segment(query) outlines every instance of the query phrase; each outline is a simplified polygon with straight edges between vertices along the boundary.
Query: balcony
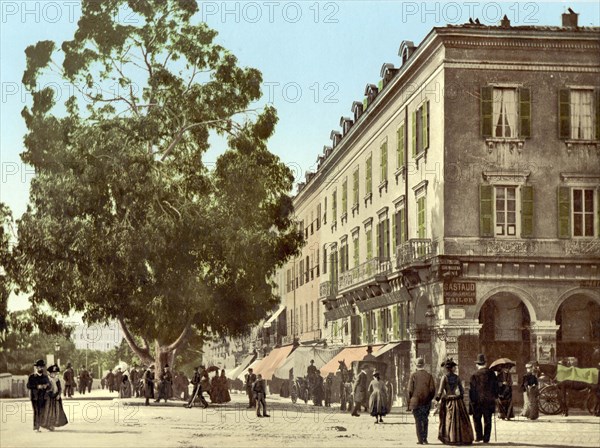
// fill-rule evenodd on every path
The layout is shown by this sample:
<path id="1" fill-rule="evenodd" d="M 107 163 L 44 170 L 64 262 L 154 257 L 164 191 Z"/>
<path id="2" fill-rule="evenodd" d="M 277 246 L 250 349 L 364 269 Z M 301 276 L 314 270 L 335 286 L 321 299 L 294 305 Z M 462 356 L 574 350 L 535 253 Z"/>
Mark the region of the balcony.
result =
<path id="1" fill-rule="evenodd" d="M 340 292 L 347 289 L 354 287 L 379 275 L 388 275 L 391 271 L 391 263 L 389 258 L 382 258 L 376 257 L 355 267 L 339 275 L 338 287 Z"/>
<path id="2" fill-rule="evenodd" d="M 336 296 L 337 294 L 337 284 L 333 282 L 329 281 L 325 281 L 320 284 L 319 289 L 319 297 L 322 298 L 332 298 Z"/>
<path id="3" fill-rule="evenodd" d="M 425 260 L 438 254 L 437 241 L 433 241 L 430 239 L 410 239 L 397 247 L 397 266 L 399 269 L 410 264 Z"/>

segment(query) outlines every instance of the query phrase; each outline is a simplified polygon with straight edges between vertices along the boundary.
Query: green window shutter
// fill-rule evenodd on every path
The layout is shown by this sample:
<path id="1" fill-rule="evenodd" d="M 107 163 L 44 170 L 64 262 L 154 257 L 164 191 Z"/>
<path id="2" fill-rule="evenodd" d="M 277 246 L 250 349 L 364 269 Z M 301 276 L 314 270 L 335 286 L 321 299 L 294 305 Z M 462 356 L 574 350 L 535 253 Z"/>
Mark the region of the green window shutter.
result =
<path id="1" fill-rule="evenodd" d="M 378 341 L 381 342 L 383 341 L 383 330 L 381 316 L 381 312 L 379 309 L 376 313 L 377 329 Z"/>
<path id="2" fill-rule="evenodd" d="M 533 216 L 534 212 L 534 195 L 532 186 L 521 186 L 521 237 L 523 238 L 532 237 L 533 235 L 534 220 Z"/>
<path id="3" fill-rule="evenodd" d="M 480 88 L 480 131 L 482 137 L 492 137 L 493 123 L 493 87 L 489 86 L 485 86 Z"/>
<path id="4" fill-rule="evenodd" d="M 401 304 L 400 307 L 400 339 L 403 340 L 409 339 L 407 337 L 407 331 L 406 310 L 406 304 Z"/>
<path id="5" fill-rule="evenodd" d="M 600 89 L 596 89 L 595 94 L 595 107 L 596 121 L 596 125 L 595 136 L 596 140 L 600 140 Z"/>
<path id="6" fill-rule="evenodd" d="M 392 217 L 392 233 L 391 231 L 392 237 L 392 249 L 394 250 L 397 244 L 397 214 L 395 213 Z"/>
<path id="7" fill-rule="evenodd" d="M 368 106 L 368 97 L 365 97 L 363 100 L 363 111 L 366 111 Z"/>
<path id="8" fill-rule="evenodd" d="M 417 228 L 418 238 L 426 238 L 426 225 L 425 218 L 426 214 L 425 205 L 425 197 L 422 197 L 417 200 Z"/>
<path id="9" fill-rule="evenodd" d="M 394 305 L 392 309 L 392 314 L 393 334 L 393 338 L 396 342 L 399 338 L 399 333 L 398 312 L 398 305 Z"/>
<path id="10" fill-rule="evenodd" d="M 385 234 L 384 236 L 385 242 L 384 240 L 385 246 L 385 250 L 384 257 L 389 259 L 390 257 L 390 223 L 389 218 L 384 221 Z"/>
<path id="11" fill-rule="evenodd" d="M 559 138 L 566 139 L 571 138 L 570 109 L 570 89 L 560 89 L 559 94 Z"/>
<path id="12" fill-rule="evenodd" d="M 380 163 L 381 167 L 381 182 L 387 180 L 387 142 L 384 142 L 381 148 L 381 159 Z"/>
<path id="13" fill-rule="evenodd" d="M 519 117 L 520 129 L 519 136 L 525 138 L 531 137 L 531 90 L 528 88 L 519 88 Z"/>
<path id="14" fill-rule="evenodd" d="M 405 208 L 404 208 L 400 210 L 400 243 L 404 243 L 407 241 L 406 228 L 406 212 Z"/>
<path id="15" fill-rule="evenodd" d="M 397 134 L 397 168 L 400 168 L 404 166 L 404 145 L 405 147 L 404 141 L 405 127 L 403 123 L 398 129 Z"/>
<path id="16" fill-rule="evenodd" d="M 416 115 L 416 111 L 413 111 L 412 114 L 412 136 L 411 134 L 412 140 L 412 157 L 416 157 L 417 150 L 416 146 L 417 140 L 416 136 L 417 130 Z"/>
<path id="17" fill-rule="evenodd" d="M 365 172 L 366 180 L 366 194 L 371 194 L 372 192 L 372 156 L 369 156 L 369 157 L 366 162 L 366 174 Z"/>
<path id="18" fill-rule="evenodd" d="M 354 205 L 358 204 L 359 200 L 359 172 L 358 168 L 354 171 L 353 180 L 353 205 Z"/>
<path id="19" fill-rule="evenodd" d="M 493 221 L 493 187 L 490 185 L 480 185 L 480 237 L 494 237 L 493 228 L 494 219 Z"/>
<path id="20" fill-rule="evenodd" d="M 362 318 L 362 342 L 364 345 L 367 341 L 367 322 L 366 315 L 364 314 L 361 316 Z"/>
<path id="21" fill-rule="evenodd" d="M 423 149 L 427 149 L 429 146 L 429 101 L 428 101 L 422 105 L 422 135 Z"/>
<path id="22" fill-rule="evenodd" d="M 558 238 L 571 238 L 571 191 L 569 187 L 559 186 L 558 189 Z"/>

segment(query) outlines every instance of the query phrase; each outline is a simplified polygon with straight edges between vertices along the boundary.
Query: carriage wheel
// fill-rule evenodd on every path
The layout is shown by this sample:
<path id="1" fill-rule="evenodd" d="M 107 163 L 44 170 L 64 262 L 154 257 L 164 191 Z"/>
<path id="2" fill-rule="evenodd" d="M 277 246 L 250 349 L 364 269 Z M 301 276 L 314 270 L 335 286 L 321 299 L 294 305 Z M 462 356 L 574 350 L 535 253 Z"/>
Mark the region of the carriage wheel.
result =
<path id="1" fill-rule="evenodd" d="M 539 408 L 542 413 L 549 415 L 556 415 L 560 413 L 562 409 L 559 393 L 558 387 L 554 385 L 550 385 L 542 388 L 539 392 Z"/>
<path id="2" fill-rule="evenodd" d="M 296 403 L 298 398 L 298 390 L 296 385 L 294 384 L 291 389 L 291 399 L 293 403 Z"/>
<path id="3" fill-rule="evenodd" d="M 590 391 L 585 402 L 585 407 L 590 414 L 594 415 L 596 405 L 597 401 L 598 400 L 593 391 Z"/>

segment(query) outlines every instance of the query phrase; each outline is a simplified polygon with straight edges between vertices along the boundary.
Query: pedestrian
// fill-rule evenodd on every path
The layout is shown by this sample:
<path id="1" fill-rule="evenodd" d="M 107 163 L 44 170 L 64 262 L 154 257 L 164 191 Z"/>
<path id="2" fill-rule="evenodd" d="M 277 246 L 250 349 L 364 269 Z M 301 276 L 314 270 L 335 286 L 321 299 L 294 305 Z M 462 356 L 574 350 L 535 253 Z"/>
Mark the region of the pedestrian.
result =
<path id="1" fill-rule="evenodd" d="M 492 416 L 495 411 L 496 400 L 498 397 L 498 384 L 495 373 L 487 368 L 484 354 L 479 354 L 476 363 L 478 370 L 471 376 L 470 383 L 469 397 L 472 408 L 473 419 L 476 437 L 475 441 L 482 441 L 489 444 L 492 428 Z"/>
<path id="2" fill-rule="evenodd" d="M 61 394 L 62 389 L 60 380 L 58 374 L 60 371 L 58 365 L 54 364 L 48 368 L 48 375 L 49 385 L 46 390 L 46 403 L 43 410 L 40 421 L 40 426 L 52 431 L 57 427 L 65 426 L 68 422 L 62 403 Z"/>
<path id="3" fill-rule="evenodd" d="M 189 398 L 189 386 L 190 382 L 188 378 L 182 370 L 180 373 L 179 371 L 180 384 L 180 388 L 183 393 L 183 400 L 188 402 Z"/>
<path id="4" fill-rule="evenodd" d="M 386 408 L 387 406 L 388 413 L 391 412 L 393 403 L 393 396 L 394 398 L 393 387 L 392 383 L 389 379 L 385 379 L 384 384 L 385 384 L 385 388 L 387 400 Z"/>
<path id="5" fill-rule="evenodd" d="M 324 380 L 320 373 L 318 369 L 313 380 L 313 404 L 316 406 L 323 406 L 323 401 L 325 393 Z"/>
<path id="6" fill-rule="evenodd" d="M 132 368 L 130 372 L 129 379 L 131 384 L 132 390 L 132 396 L 139 397 L 139 389 L 138 384 L 140 376 L 140 372 L 137 369 L 137 364 L 134 363 Z"/>
<path id="7" fill-rule="evenodd" d="M 43 359 L 40 359 L 34 364 L 35 368 L 35 372 L 28 377 L 27 387 L 30 391 L 30 397 L 32 404 L 34 416 L 33 421 L 33 427 L 34 431 L 40 431 L 41 418 L 46 405 L 46 391 L 50 386 L 50 382 L 48 376 L 44 372 L 45 363 Z"/>
<path id="8" fill-rule="evenodd" d="M 231 401 L 231 397 L 229 391 L 229 386 L 228 379 L 226 375 L 225 369 L 223 369 L 222 368 L 220 377 L 221 393 L 221 403 L 227 403 Z"/>
<path id="9" fill-rule="evenodd" d="M 87 384 L 87 387 L 88 393 L 91 393 L 94 378 L 93 377 L 93 372 L 91 371 L 89 371 L 89 376 Z"/>
<path id="10" fill-rule="evenodd" d="M 106 384 L 109 391 L 109 392 L 113 392 L 114 388 L 114 374 L 111 369 L 109 371 L 106 376 Z"/>
<path id="11" fill-rule="evenodd" d="M 468 445 L 473 443 L 473 432 L 465 404 L 464 403 L 464 389 L 461 381 L 459 377 L 455 372 L 457 364 L 450 357 L 441 365 L 447 370 L 441 380 L 435 400 L 439 402 L 441 400 L 439 415 L 439 429 L 438 438 L 442 443 L 450 445 Z"/>
<path id="12" fill-rule="evenodd" d="M 407 388 L 408 392 L 408 410 L 412 410 L 415 421 L 418 444 L 428 444 L 428 419 L 431 408 L 431 403 L 435 395 L 435 383 L 432 375 L 425 370 L 425 364 L 424 359 L 420 357 L 416 362 L 416 371 L 411 374 L 409 380 Z"/>
<path id="13" fill-rule="evenodd" d="M 79 393 L 85 395 L 86 389 L 87 391 L 87 386 L 89 377 L 89 373 L 84 365 L 82 367 L 79 374 Z"/>
<path id="14" fill-rule="evenodd" d="M 324 403 L 325 407 L 331 407 L 332 398 L 333 382 L 333 374 L 331 373 L 330 372 L 325 380 L 324 393 Z"/>
<path id="15" fill-rule="evenodd" d="M 210 382 L 211 388 L 211 402 L 219 404 L 222 403 L 221 399 L 222 393 L 221 386 L 220 377 L 218 374 L 218 369 Z"/>
<path id="16" fill-rule="evenodd" d="M 120 392 L 120 388 L 122 381 L 123 375 L 122 368 L 118 367 L 113 379 L 113 391 L 115 391 L 118 393 Z"/>
<path id="17" fill-rule="evenodd" d="M 168 398 L 172 398 L 172 376 L 168 363 L 163 368 L 163 370 L 159 376 L 158 398 L 154 401 L 159 403 L 161 399 L 164 399 L 166 404 Z"/>
<path id="18" fill-rule="evenodd" d="M 358 417 L 359 415 L 360 408 L 366 397 L 368 384 L 367 379 L 367 372 L 368 366 L 364 363 L 359 373 L 354 380 L 352 392 L 353 392 L 353 405 L 352 416 Z"/>
<path id="19" fill-rule="evenodd" d="M 257 379 L 257 376 L 253 373 L 253 369 L 249 368 L 247 373 L 245 376 L 245 384 L 246 392 L 248 396 L 249 402 L 248 408 L 253 408 L 257 405 L 254 399 L 254 395 L 252 391 L 252 386 Z"/>
<path id="20" fill-rule="evenodd" d="M 379 371 L 373 374 L 373 379 L 369 385 L 368 391 L 369 395 L 369 411 L 371 416 L 375 417 L 375 424 L 383 423 L 382 417 L 388 414 L 387 403 L 387 399 L 385 383 L 381 380 Z"/>
<path id="21" fill-rule="evenodd" d="M 74 372 L 72 366 L 70 362 L 68 362 L 65 371 L 63 375 L 63 379 L 65 383 L 64 392 L 64 396 L 67 397 L 72 398 L 73 394 L 74 378 Z"/>
<path id="22" fill-rule="evenodd" d="M 145 401 L 145 405 L 149 407 L 149 400 L 154 397 L 154 382 L 155 376 L 154 372 L 155 368 L 153 364 L 148 367 L 148 368 L 143 375 L 143 382 L 144 388 L 143 386 Z"/>
<path id="23" fill-rule="evenodd" d="M 267 414 L 266 405 L 266 386 L 265 382 L 262 378 L 262 374 L 258 374 L 256 380 L 252 386 L 252 391 L 254 395 L 254 399 L 256 404 L 256 413 L 257 417 L 271 417 Z M 262 416 L 261 413 L 261 406 L 262 408 Z"/>
<path id="24" fill-rule="evenodd" d="M 530 362 L 526 364 L 526 372 L 522 379 L 521 388 L 524 394 L 524 403 L 521 415 L 531 420 L 537 420 L 539 416 L 539 386 L 538 379 L 534 371 L 534 364 Z"/>
<path id="25" fill-rule="evenodd" d="M 184 407 L 188 408 L 192 408 L 195 401 L 198 396 L 204 408 L 208 408 L 208 404 L 204 398 L 202 388 L 201 381 L 202 375 L 201 371 L 205 368 L 202 366 L 198 367 L 194 367 L 194 374 L 191 381 L 193 385 L 193 391 L 191 396 L 188 402 Z"/>
<path id="26" fill-rule="evenodd" d="M 512 376 L 510 372 L 510 367 L 504 364 L 497 376 L 498 386 L 498 407 L 499 417 L 503 420 L 509 420 L 514 417 L 512 398 Z"/>
<path id="27" fill-rule="evenodd" d="M 132 387 L 131 383 L 127 374 L 124 374 L 123 377 L 121 385 L 119 391 L 119 398 L 131 398 L 132 396 Z"/>

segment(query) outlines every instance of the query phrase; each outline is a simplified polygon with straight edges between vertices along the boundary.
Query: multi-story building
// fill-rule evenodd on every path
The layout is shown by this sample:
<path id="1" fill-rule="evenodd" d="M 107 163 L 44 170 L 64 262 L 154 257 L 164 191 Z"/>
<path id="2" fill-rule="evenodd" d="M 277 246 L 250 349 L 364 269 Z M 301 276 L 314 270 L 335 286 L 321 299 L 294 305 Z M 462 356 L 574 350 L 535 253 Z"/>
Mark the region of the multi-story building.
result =
<path id="1" fill-rule="evenodd" d="M 119 347 L 124 337 L 119 325 L 116 321 L 105 325 L 87 325 L 80 323 L 75 325 L 71 336 L 76 348 L 83 350 L 87 349 L 92 350 L 109 351 L 116 347 Z"/>
<path id="2" fill-rule="evenodd" d="M 491 360 L 504 356 L 515 360 L 520 374 L 526 361 L 554 362 L 561 357 L 577 357 L 581 366 L 592 365 L 594 347 L 600 344 L 600 27 L 578 27 L 576 14 L 564 14 L 562 26 L 512 26 L 506 17 L 498 27 L 472 24 L 434 28 L 418 46 L 405 40 L 400 47 L 401 65 L 383 64 L 379 85 L 367 84 L 363 101 L 352 104 L 352 117 L 341 117 L 341 131 L 331 132 L 332 145 L 319 156 L 317 172 L 308 174 L 295 199 L 296 214 L 307 241 L 302 253 L 282 269 L 286 284 L 282 296 L 287 315 L 288 337 L 347 345 L 397 343 L 394 361 L 399 388 L 414 358 L 422 355 L 435 371 L 446 356 L 457 360 L 462 374 L 469 374 L 480 351 Z"/>

